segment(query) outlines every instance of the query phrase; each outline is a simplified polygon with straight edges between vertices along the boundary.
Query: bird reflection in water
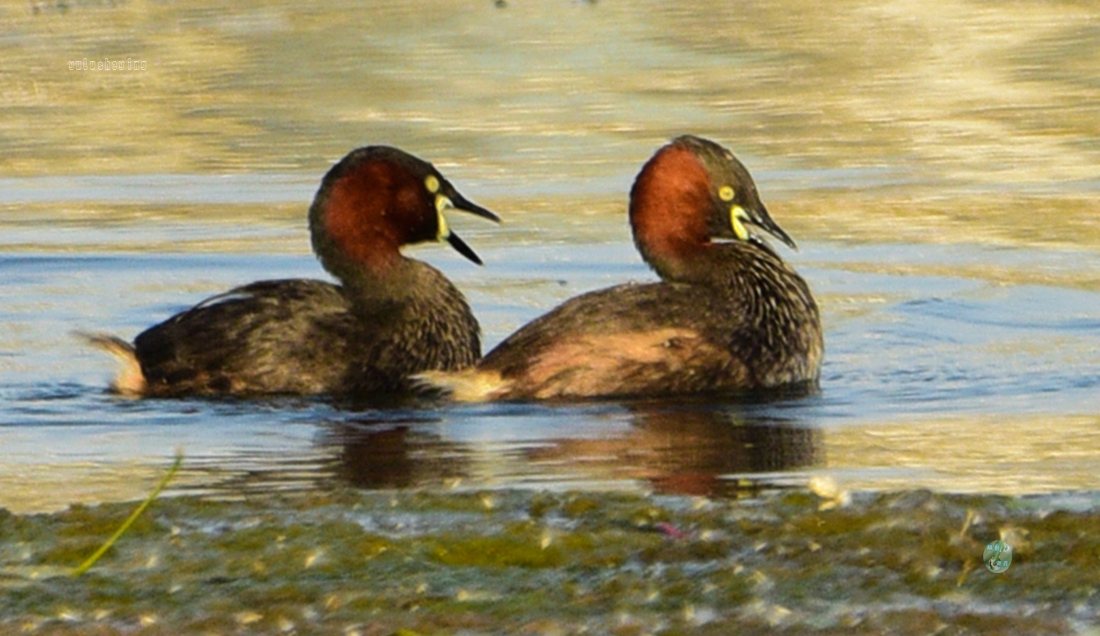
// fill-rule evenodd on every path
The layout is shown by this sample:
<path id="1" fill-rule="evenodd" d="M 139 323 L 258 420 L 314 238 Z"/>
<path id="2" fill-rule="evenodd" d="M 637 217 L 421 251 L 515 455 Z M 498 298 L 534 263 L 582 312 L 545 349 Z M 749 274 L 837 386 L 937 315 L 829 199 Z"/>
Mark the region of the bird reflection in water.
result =
<path id="1" fill-rule="evenodd" d="M 719 406 L 663 403 L 631 405 L 609 413 L 605 410 L 594 416 L 608 421 L 607 435 L 593 435 L 590 427 L 583 435 L 562 437 L 559 431 L 548 431 L 547 439 L 509 443 L 509 429 L 501 427 L 500 444 L 487 454 L 483 440 L 457 441 L 444 434 L 436 418 L 372 421 L 368 418 L 330 426 L 321 444 L 335 448 L 336 476 L 354 487 L 373 489 L 422 487 L 462 481 L 466 486 L 480 487 L 482 478 L 490 478 L 493 487 L 515 485 L 567 486 L 577 484 L 640 482 L 657 493 L 717 497 L 743 496 L 746 490 L 791 483 L 790 477 L 778 473 L 810 468 L 824 463 L 820 429 L 772 417 L 757 417 L 738 409 Z M 445 432 L 455 432 L 463 423 L 448 421 Z"/>
<path id="2" fill-rule="evenodd" d="M 556 445 L 542 449 L 534 454 L 533 459 L 547 460 L 573 456 L 602 457 L 616 477 L 646 481 L 657 493 L 717 497 L 735 497 L 762 486 L 777 485 L 782 481 L 775 473 L 809 468 L 823 462 L 821 430 L 775 419 L 753 418 L 723 410 L 699 408 L 632 408 L 632 425 L 628 435 L 619 438 L 558 440 Z"/>
<path id="3" fill-rule="evenodd" d="M 322 443 L 338 448 L 335 474 L 353 487 L 369 489 L 406 488 L 462 478 L 466 475 L 464 453 L 461 444 L 452 444 L 429 432 L 430 420 L 407 420 L 378 422 L 362 421 L 337 424 L 330 427 Z"/>

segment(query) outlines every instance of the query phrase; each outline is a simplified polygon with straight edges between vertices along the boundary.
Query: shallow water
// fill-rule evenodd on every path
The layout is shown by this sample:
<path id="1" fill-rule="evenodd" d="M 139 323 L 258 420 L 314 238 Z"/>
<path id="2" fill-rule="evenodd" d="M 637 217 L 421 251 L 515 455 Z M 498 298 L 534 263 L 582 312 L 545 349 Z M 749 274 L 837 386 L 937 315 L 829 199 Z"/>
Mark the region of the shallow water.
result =
<path id="1" fill-rule="evenodd" d="M 630 404 L 435 406 L 431 408 L 349 412 L 320 401 L 287 399 L 270 401 L 126 400 L 104 394 L 112 361 L 83 347 L 69 332 L 77 328 L 107 329 L 128 336 L 221 288 L 269 276 L 320 276 L 317 262 L 305 254 L 224 253 L 12 252 L 0 261 L 6 277 L 4 322 L 11 336 L 3 358 L 4 460 L 5 506 L 21 509 L 139 495 L 154 476 L 147 465 L 165 462 L 178 447 L 188 456 L 181 486 L 231 494 L 244 488 L 312 488 L 335 479 L 369 487 L 452 485 L 638 489 L 697 494 L 731 494 L 752 478 L 771 483 L 801 483 L 822 470 L 855 487 L 875 489 L 927 485 L 950 491 L 1023 493 L 1094 487 L 1100 388 L 1100 327 L 1096 291 L 1063 284 L 1019 283 L 959 273 L 974 267 L 1055 279 L 1070 272 L 1100 271 L 1100 258 L 1088 251 L 1045 251 L 975 245 L 885 245 L 808 241 L 793 258 L 813 285 L 825 311 L 828 352 L 819 395 L 765 404 L 655 403 Z M 621 280 L 651 278 L 621 231 L 608 228 L 609 238 L 544 244 L 492 236 L 492 229 L 462 228 L 487 261 L 481 270 L 435 247 L 417 253 L 437 263 L 468 293 L 486 331 L 486 347 L 561 299 Z M 217 228 L 181 228 L 182 239 L 219 236 Z M 283 230 L 272 226 L 267 232 L 278 241 Z"/>
<path id="2" fill-rule="evenodd" d="M 367 488 L 426 486 L 616 490 L 730 496 L 763 484 L 800 485 L 824 473 L 850 488 L 909 488 L 1013 494 L 1100 489 L 1100 332 L 1100 120 L 1095 119 L 1098 14 L 1082 3 L 955 3 L 932 14 L 907 3 L 754 3 L 560 2 L 459 5 L 424 0 L 386 9 L 271 2 L 247 9 L 118 2 L 37 3 L 4 7 L 0 59 L 24 70 L 2 75 L 0 190 L 0 506 L 23 512 L 143 496 L 178 448 L 187 458 L 174 489 L 222 497 L 350 483 Z M 683 131 L 709 136 L 734 149 L 749 167 L 772 214 L 799 242 L 799 252 L 781 251 L 810 283 L 824 311 L 827 350 L 820 395 L 763 404 L 666 403 L 452 406 L 352 412 L 321 401 L 122 400 L 103 393 L 112 363 L 70 335 L 79 328 L 130 336 L 215 292 L 259 278 L 325 276 L 309 252 L 304 213 L 322 173 L 350 148 L 369 143 L 393 143 L 435 162 L 465 194 L 502 214 L 504 226 L 454 217 L 454 226 L 487 262 L 478 269 L 438 245 L 411 252 L 441 268 L 466 292 L 483 325 L 487 349 L 538 313 L 577 293 L 629 280 L 653 279 L 634 251 L 625 221 L 625 197 L 637 168 L 662 142 Z M 69 59 L 145 59 L 146 71 L 69 71 Z"/>

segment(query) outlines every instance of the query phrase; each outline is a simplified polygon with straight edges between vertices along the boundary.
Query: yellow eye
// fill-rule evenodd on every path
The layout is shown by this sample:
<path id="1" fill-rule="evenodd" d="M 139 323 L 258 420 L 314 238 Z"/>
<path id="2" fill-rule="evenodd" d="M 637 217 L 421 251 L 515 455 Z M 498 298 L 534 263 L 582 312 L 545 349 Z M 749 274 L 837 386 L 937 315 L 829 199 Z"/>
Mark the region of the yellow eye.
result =
<path id="1" fill-rule="evenodd" d="M 424 182 L 425 186 L 430 193 L 434 194 L 438 191 L 440 187 L 440 182 L 434 175 L 430 175 L 426 177 Z"/>
<path id="2" fill-rule="evenodd" d="M 718 193 L 721 200 L 725 202 L 729 202 L 733 200 L 735 196 L 735 192 L 733 188 L 729 186 L 724 186 L 720 188 Z"/>

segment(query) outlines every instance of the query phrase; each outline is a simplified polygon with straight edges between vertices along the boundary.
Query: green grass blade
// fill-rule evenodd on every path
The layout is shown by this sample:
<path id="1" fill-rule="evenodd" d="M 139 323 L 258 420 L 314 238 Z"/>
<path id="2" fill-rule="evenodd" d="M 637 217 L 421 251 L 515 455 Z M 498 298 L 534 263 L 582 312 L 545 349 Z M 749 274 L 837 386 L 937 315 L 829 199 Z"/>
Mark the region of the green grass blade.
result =
<path id="1" fill-rule="evenodd" d="M 113 545 L 129 528 L 136 520 L 153 502 L 174 476 L 181 466 L 183 459 L 183 452 L 177 452 L 174 463 L 150 495 L 142 503 L 125 521 L 115 533 L 91 556 L 72 572 L 73 578 L 78 577 L 91 568 Z"/>

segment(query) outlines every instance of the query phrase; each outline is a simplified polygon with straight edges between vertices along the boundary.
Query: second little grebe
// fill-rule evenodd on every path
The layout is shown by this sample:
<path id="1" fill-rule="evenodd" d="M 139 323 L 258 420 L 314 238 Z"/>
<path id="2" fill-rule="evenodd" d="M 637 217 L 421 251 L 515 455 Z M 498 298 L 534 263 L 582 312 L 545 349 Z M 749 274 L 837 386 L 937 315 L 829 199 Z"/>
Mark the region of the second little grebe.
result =
<path id="1" fill-rule="evenodd" d="M 730 152 L 714 142 L 694 136 L 681 136 L 659 150 L 643 167 L 631 190 L 629 214 L 636 247 L 663 281 L 649 284 L 628 284 L 580 295 L 528 324 L 493 349 L 474 368 L 458 373 L 427 373 L 419 377 L 428 383 L 448 390 L 459 400 L 516 400 L 744 393 L 793 386 L 816 386 L 823 352 L 823 339 L 818 307 L 805 281 L 760 237 L 759 229 L 794 247 L 794 242 L 770 217 L 747 170 Z"/>
<path id="2" fill-rule="evenodd" d="M 410 387 L 408 375 L 427 370 L 457 370 L 474 364 L 480 356 L 480 327 L 459 290 L 437 269 L 399 253 L 403 245 L 443 239 L 467 258 L 481 265 L 480 258 L 447 226 L 443 213 L 452 208 L 499 222 L 496 214 L 465 199 L 431 164 L 390 146 L 369 146 L 351 152 L 327 172 L 309 211 L 312 245 L 324 268 L 341 281 L 340 285 L 305 279 L 268 280 L 245 285 L 211 298 L 139 334 L 132 344 L 111 336 L 89 335 L 90 341 L 125 361 L 125 369 L 112 386 L 120 393 L 136 396 L 299 394 L 331 394 L 349 396 L 401 393 Z"/>

